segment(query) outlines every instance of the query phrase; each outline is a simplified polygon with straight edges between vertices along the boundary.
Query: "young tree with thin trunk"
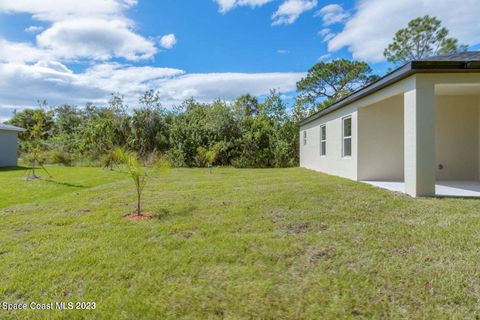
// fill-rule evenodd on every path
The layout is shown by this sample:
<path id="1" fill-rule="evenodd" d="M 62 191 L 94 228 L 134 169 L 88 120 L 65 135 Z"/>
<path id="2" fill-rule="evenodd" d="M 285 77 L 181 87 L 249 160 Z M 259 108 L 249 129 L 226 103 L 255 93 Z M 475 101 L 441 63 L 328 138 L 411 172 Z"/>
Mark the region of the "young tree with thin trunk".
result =
<path id="1" fill-rule="evenodd" d="M 147 182 L 148 178 L 156 172 L 157 173 L 164 172 L 170 168 L 170 164 L 162 160 L 154 161 L 153 160 L 148 163 L 143 162 L 135 153 L 128 151 L 123 151 L 117 150 L 116 155 L 121 161 L 125 165 L 127 172 L 134 182 L 136 194 L 136 209 L 135 214 L 139 216 L 143 216 L 142 205 L 142 199 L 143 191 Z"/>

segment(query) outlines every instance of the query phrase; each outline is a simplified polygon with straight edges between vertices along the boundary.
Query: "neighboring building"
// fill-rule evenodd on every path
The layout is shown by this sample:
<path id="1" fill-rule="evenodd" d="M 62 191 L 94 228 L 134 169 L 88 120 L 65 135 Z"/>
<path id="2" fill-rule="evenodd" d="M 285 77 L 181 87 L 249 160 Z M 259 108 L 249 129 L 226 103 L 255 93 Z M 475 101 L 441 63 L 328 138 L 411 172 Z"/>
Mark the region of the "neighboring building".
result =
<path id="1" fill-rule="evenodd" d="M 302 121 L 300 125 L 300 166 L 359 181 L 375 181 L 380 186 L 389 188 L 389 184 L 412 196 L 431 196 L 439 193 L 439 181 L 463 181 L 480 192 L 480 119 L 480 52 L 466 52 L 445 56 L 435 57 L 420 61 L 413 61 L 395 70 L 376 82 Z"/>
<path id="2" fill-rule="evenodd" d="M 0 167 L 12 167 L 17 165 L 18 155 L 18 141 L 17 134 L 26 130 L 24 129 L 10 125 L 0 124 Z"/>

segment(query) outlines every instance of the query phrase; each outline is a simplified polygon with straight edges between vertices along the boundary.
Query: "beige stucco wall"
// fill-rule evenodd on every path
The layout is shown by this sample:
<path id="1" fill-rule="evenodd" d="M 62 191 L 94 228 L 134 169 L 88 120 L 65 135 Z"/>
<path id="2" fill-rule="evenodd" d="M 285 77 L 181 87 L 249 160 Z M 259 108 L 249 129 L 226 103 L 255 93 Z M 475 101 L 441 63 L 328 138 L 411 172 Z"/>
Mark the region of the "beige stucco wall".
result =
<path id="1" fill-rule="evenodd" d="M 477 180 L 479 177 L 479 104 L 477 96 L 436 96 L 436 108 L 435 112 L 436 124 L 436 180 Z M 441 164 L 444 168 L 441 171 L 437 166 Z"/>
<path id="2" fill-rule="evenodd" d="M 394 181 L 403 181 L 404 177 L 404 132 L 403 95 L 398 95 L 358 110 L 359 139 L 358 142 L 358 180 L 383 181 L 387 180 Z"/>
<path id="3" fill-rule="evenodd" d="M 13 131 L 0 130 L 0 167 L 4 167 L 15 166 L 17 165 L 17 133 Z"/>

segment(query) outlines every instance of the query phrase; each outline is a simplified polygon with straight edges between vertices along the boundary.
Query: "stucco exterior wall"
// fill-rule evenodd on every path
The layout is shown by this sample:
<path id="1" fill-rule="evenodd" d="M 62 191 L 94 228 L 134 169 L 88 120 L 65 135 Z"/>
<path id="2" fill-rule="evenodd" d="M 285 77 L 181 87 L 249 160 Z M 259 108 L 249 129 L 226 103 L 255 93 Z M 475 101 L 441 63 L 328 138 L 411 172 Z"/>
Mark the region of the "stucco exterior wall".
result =
<path id="1" fill-rule="evenodd" d="M 13 131 L 0 130 L 0 167 L 8 167 L 17 165 L 17 154 L 18 148 L 17 137 L 17 133 Z"/>
<path id="2" fill-rule="evenodd" d="M 479 104 L 477 96 L 436 96 L 436 108 L 435 112 L 436 124 L 436 180 L 477 180 L 479 177 Z M 439 165 L 443 165 L 443 169 L 439 170 Z"/>
<path id="3" fill-rule="evenodd" d="M 357 110 L 361 108 L 375 104 L 403 93 L 407 89 L 414 88 L 415 84 L 414 77 L 409 77 L 353 103 L 351 105 L 335 111 L 300 127 L 300 166 L 338 176 L 358 180 L 358 118 Z M 352 156 L 348 158 L 342 158 L 342 118 L 349 115 L 352 115 Z M 320 156 L 320 126 L 326 123 L 327 131 L 327 154 L 324 158 Z M 303 146 L 303 131 L 307 130 L 308 140 L 307 145 Z"/>
<path id="4" fill-rule="evenodd" d="M 300 166 L 306 168 L 315 170 L 342 177 L 353 179 L 357 180 L 357 109 L 354 105 L 339 110 L 307 124 L 300 129 Z M 350 115 L 352 119 L 352 157 L 342 157 L 342 119 Z M 326 156 L 320 156 L 320 127 L 324 124 L 326 125 L 327 142 L 326 152 Z M 303 132 L 307 131 L 307 144 L 303 145 Z"/>
<path id="5" fill-rule="evenodd" d="M 358 124 L 359 128 L 358 151 L 358 179 L 368 181 L 404 181 L 404 114 L 403 95 L 398 95 L 358 110 Z"/>
<path id="6" fill-rule="evenodd" d="M 353 102 L 349 105 L 301 126 L 300 131 L 300 166 L 355 180 L 405 180 L 405 193 L 415 196 L 427 196 L 435 194 L 435 180 L 474 180 L 480 178 L 480 99 L 477 92 L 480 87 L 480 73 L 438 73 L 432 74 L 421 73 L 413 75 Z M 348 115 L 352 115 L 352 158 L 342 158 L 342 118 Z M 324 158 L 320 156 L 320 127 L 324 123 L 327 128 L 327 154 Z M 303 146 L 303 131 L 307 132 L 307 144 Z M 389 115 L 379 110 L 392 108 Z M 443 164 L 443 170 L 438 169 L 439 164 Z M 403 161 L 403 174 L 401 169 Z"/>

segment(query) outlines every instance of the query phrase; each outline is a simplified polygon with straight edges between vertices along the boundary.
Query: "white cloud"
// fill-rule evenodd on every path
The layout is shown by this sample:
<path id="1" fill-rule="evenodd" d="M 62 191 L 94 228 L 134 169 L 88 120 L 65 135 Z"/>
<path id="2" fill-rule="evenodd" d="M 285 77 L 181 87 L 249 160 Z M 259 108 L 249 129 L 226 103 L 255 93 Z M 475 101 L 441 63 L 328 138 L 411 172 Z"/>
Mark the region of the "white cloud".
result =
<path id="1" fill-rule="evenodd" d="M 326 6 L 325 6 L 319 10 L 316 14 L 316 16 L 321 16 L 323 21 L 324 26 L 328 26 L 333 24 L 340 23 L 346 20 L 349 16 L 349 15 L 340 5 L 336 4 L 330 4 Z"/>
<path id="2" fill-rule="evenodd" d="M 161 47 L 165 48 L 166 49 L 170 49 L 174 47 L 177 42 L 176 36 L 173 34 L 169 34 L 161 37 L 160 42 Z"/>
<path id="3" fill-rule="evenodd" d="M 131 31 L 127 22 L 120 20 L 107 20 L 92 18 L 85 18 L 83 19 L 73 19 L 66 21 L 55 22 L 51 27 L 37 36 L 37 40 L 38 44 L 41 48 L 48 49 L 55 53 L 55 57 L 69 59 L 86 57 L 98 60 L 107 60 L 113 57 L 122 57 L 131 60 L 147 59 L 152 57 L 157 51 L 153 42 L 142 37 Z"/>
<path id="4" fill-rule="evenodd" d="M 0 12 L 15 14 L 16 13 L 31 13 L 34 19 L 45 21 L 53 21 L 66 20 L 71 18 L 99 16 L 104 17 L 119 16 L 122 11 L 131 7 L 137 4 L 137 0 L 80 0 L 29 0 L 0 0 Z"/>
<path id="5" fill-rule="evenodd" d="M 43 50 L 36 47 L 29 43 L 21 42 L 13 42 L 0 38 L 0 62 L 35 62 L 41 60 L 49 59 L 54 55 L 47 50 Z"/>
<path id="6" fill-rule="evenodd" d="M 205 102 L 211 101 L 220 98 L 230 101 L 243 94 L 249 93 L 258 96 L 268 94 L 270 89 L 274 88 L 284 93 L 295 91 L 297 82 L 306 75 L 303 73 L 255 73 L 251 74 L 245 73 L 208 73 L 204 74 L 187 74 L 171 79 L 163 79 L 156 81 L 157 88 L 165 102 L 177 104 L 186 99 L 192 97 L 200 101 Z"/>
<path id="7" fill-rule="evenodd" d="M 345 47 L 351 52 L 354 58 L 375 62 L 384 61 L 383 50 L 392 40 L 396 31 L 401 28 L 405 27 L 410 20 L 427 14 L 439 18 L 450 31 L 450 35 L 459 39 L 460 43 L 471 45 L 480 44 L 480 20 L 477 12 L 478 0 L 466 0 L 459 2 L 455 0 L 408 0 L 396 1 L 374 0 L 360 0 L 357 5 L 355 13 L 347 21 L 342 31 L 329 41 L 328 46 L 330 52 L 339 50 Z"/>
<path id="8" fill-rule="evenodd" d="M 325 54 L 321 56 L 320 56 L 318 60 L 321 61 L 327 62 L 331 60 L 332 57 L 331 54 Z"/>
<path id="9" fill-rule="evenodd" d="M 30 33 L 37 33 L 41 32 L 44 28 L 40 26 L 33 26 L 33 25 L 28 27 L 23 31 Z"/>
<path id="10" fill-rule="evenodd" d="M 274 0 L 214 0 L 219 6 L 219 10 L 221 13 L 225 13 L 235 8 L 235 7 L 244 6 L 249 6 L 253 8 L 265 5 Z"/>
<path id="11" fill-rule="evenodd" d="M 283 49 L 278 49 L 277 52 L 279 54 L 286 54 L 290 53 L 290 51 Z"/>
<path id="12" fill-rule="evenodd" d="M 317 0 L 285 0 L 279 7 L 276 12 L 272 15 L 273 25 L 292 24 L 299 18 L 301 14 L 314 8 L 317 4 Z"/>
<path id="13" fill-rule="evenodd" d="M 46 59 L 46 54 L 58 60 L 81 59 L 108 60 L 114 57 L 119 57 L 131 60 L 149 59 L 155 55 L 158 51 L 153 40 L 147 39 L 134 31 L 135 27 L 133 22 L 124 16 L 124 11 L 137 4 L 137 0 L 84 0 L 80 1 L 72 0 L 24 0 L 20 1 L 14 0 L 0 0 L 0 13 L 14 14 L 23 13 L 31 14 L 32 18 L 51 23 L 42 33 L 37 35 L 37 44 L 19 43 L 10 43 L 9 52 L 15 51 L 19 54 L 13 57 L 13 61 L 31 61 L 33 56 L 39 56 L 39 59 Z M 34 32 L 39 32 L 41 27 L 31 26 L 25 31 Z M 30 48 L 33 52 L 15 50 L 22 47 Z M 14 56 L 10 54 L 4 54 L 0 53 L 1 57 Z"/>
<path id="14" fill-rule="evenodd" d="M 295 91 L 295 83 L 306 75 L 302 73 L 221 73 L 187 74 L 182 70 L 169 68 L 141 67 L 120 64 L 116 63 L 98 64 L 80 73 L 75 73 L 60 62 L 52 61 L 41 61 L 34 64 L 12 63 L 0 63 L 0 115 L 8 113 L 5 108 L 19 108 L 27 106 L 35 106 L 37 101 L 45 99 L 54 105 L 65 103 L 82 104 L 89 101 L 100 104 L 107 102 L 111 93 L 118 92 L 124 95 L 130 105 L 135 105 L 138 97 L 142 92 L 151 89 L 158 90 L 162 98 L 162 102 L 166 107 L 179 104 L 185 99 L 192 97 L 204 102 L 212 101 L 218 98 L 231 100 L 243 94 L 263 95 L 268 94 L 271 88 L 276 88 L 285 93 Z"/>
<path id="15" fill-rule="evenodd" d="M 322 36 L 322 38 L 324 42 L 328 42 L 330 40 L 337 35 L 329 28 L 325 28 L 318 32 L 318 34 L 321 38 Z"/>
<path id="16" fill-rule="evenodd" d="M 0 106 L 18 107 L 35 105 L 38 100 L 48 99 L 49 101 L 58 102 L 69 99 L 72 103 L 79 103 L 81 99 L 96 100 L 107 94 L 98 88 L 93 88 L 89 85 L 76 84 L 76 79 L 78 77 L 69 70 L 65 66 L 61 67 L 57 65 L 53 68 L 47 64 L 40 63 L 33 65 L 29 65 L 17 63 L 10 63 L 6 64 L 0 64 L 0 72 L 2 76 L 0 79 Z"/>

